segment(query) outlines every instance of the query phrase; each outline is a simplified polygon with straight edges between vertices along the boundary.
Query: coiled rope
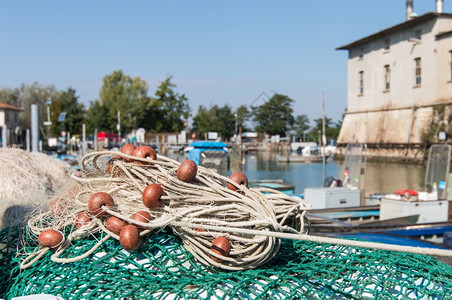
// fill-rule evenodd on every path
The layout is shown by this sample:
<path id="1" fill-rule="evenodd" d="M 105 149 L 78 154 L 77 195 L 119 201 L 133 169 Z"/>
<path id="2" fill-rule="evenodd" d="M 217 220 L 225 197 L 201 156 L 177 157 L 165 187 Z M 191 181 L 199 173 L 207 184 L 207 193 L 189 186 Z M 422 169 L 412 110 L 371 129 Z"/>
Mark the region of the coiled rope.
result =
<path id="1" fill-rule="evenodd" d="M 92 217 L 92 221 L 76 230 L 73 226 L 76 216 L 82 212 L 87 212 L 88 201 L 95 192 L 107 192 L 114 200 L 114 207 L 101 207 L 110 216 L 114 216 L 126 222 L 147 229 L 139 233 L 142 238 L 154 231 L 169 226 L 180 237 L 185 247 L 189 251 L 201 262 L 229 270 L 238 270 L 258 267 L 272 259 L 278 252 L 280 245 L 280 238 L 258 234 L 241 233 L 238 229 L 271 232 L 306 234 L 305 216 L 310 207 L 301 198 L 284 194 L 275 190 L 263 188 L 248 188 L 199 165 L 194 182 L 183 182 L 177 178 L 176 173 L 181 163 L 164 156 L 157 155 L 157 159 L 141 158 L 117 152 L 104 151 L 87 154 L 81 161 L 82 177 L 73 176 L 77 184 L 65 194 L 55 197 L 53 209 L 36 215 L 29 220 L 28 225 L 32 232 L 38 235 L 47 229 L 55 229 L 64 232 L 69 229 L 70 233 L 50 258 L 57 262 L 72 262 L 88 257 L 94 249 L 75 257 L 63 257 L 66 249 L 70 247 L 76 239 L 93 237 L 98 233 L 104 235 L 97 241 L 96 248 L 109 238 L 114 238 L 119 240 L 119 236 L 105 226 L 106 217 Z M 154 183 L 160 184 L 164 190 L 162 206 L 150 211 L 143 203 L 142 198 L 143 190 L 149 185 Z M 231 247 L 228 255 L 221 255 L 211 249 L 213 240 L 221 236 L 227 238 Z M 37 261 L 48 248 L 43 248 L 29 255 L 21 264 L 21 268 L 27 268 Z M 141 222 L 131 218 L 137 211 L 148 211 L 152 217 L 148 222 Z M 226 188 L 227 182 L 237 187 L 236 191 Z M 221 227 L 231 230 L 215 230 Z"/>

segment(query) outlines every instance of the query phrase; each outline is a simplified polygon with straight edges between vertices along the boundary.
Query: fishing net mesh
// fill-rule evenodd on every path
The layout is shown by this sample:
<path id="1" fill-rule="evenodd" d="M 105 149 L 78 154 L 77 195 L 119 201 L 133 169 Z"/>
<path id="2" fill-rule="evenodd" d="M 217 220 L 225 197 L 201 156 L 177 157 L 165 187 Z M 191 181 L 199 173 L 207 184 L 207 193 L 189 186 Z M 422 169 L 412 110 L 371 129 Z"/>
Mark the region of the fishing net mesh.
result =
<path id="1" fill-rule="evenodd" d="M 69 263 L 58 263 L 51 260 L 51 250 L 28 269 L 20 269 L 19 265 L 24 255 L 38 247 L 36 240 L 25 227 L 9 227 L 0 232 L 0 297 L 7 299 L 18 296 L 43 293 L 57 295 L 65 299 L 90 298 L 103 299 L 141 299 L 145 298 L 166 299 L 285 299 L 293 298 L 332 299 L 354 298 L 359 299 L 389 298 L 408 299 L 445 299 L 452 294 L 452 268 L 433 257 L 414 254 L 384 251 L 301 241 L 283 240 L 278 254 L 268 263 L 257 268 L 237 271 L 222 270 L 199 262 L 183 245 L 179 237 L 168 228 L 163 228 L 147 238 L 136 252 L 126 252 L 116 239 L 107 239 L 90 257 Z M 69 256 L 78 255 L 93 247 L 102 236 L 98 234 L 88 238 L 77 240 L 64 254 Z"/>

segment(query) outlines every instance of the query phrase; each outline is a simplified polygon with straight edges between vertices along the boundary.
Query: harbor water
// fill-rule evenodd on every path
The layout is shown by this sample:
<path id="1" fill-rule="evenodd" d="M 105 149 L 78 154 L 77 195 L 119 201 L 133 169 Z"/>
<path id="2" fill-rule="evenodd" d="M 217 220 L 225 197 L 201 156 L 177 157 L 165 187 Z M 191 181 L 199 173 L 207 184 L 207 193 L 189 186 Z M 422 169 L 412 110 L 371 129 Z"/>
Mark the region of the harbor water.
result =
<path id="1" fill-rule="evenodd" d="M 263 151 L 252 154 L 248 154 L 244 156 L 244 160 L 243 171 L 250 181 L 265 179 L 280 179 L 287 183 L 295 186 L 295 193 L 302 194 L 306 188 L 323 186 L 323 163 L 315 163 L 279 162 L 276 153 L 268 151 Z M 383 193 L 394 193 L 399 189 L 410 189 L 418 191 L 422 191 L 424 188 L 425 175 L 426 169 L 425 165 L 398 163 L 383 163 L 367 162 L 364 174 L 361 178 L 364 182 L 364 191 L 365 195 Z M 336 179 L 343 180 L 343 161 L 336 161 L 332 159 L 328 159 L 325 165 L 325 177 L 332 177 Z M 189 157 L 179 154 L 173 154 L 168 156 L 179 161 Z"/>
<path id="2" fill-rule="evenodd" d="M 323 163 L 284 163 L 278 162 L 274 153 L 268 152 L 264 152 L 253 155 L 246 155 L 245 160 L 244 171 L 249 180 L 270 179 L 281 179 L 290 184 L 295 185 L 295 193 L 303 193 L 305 188 L 316 187 L 323 187 Z M 425 165 L 367 162 L 364 174 L 365 176 L 360 178 L 364 181 L 365 191 L 365 195 L 379 193 L 395 193 L 397 189 L 410 189 L 420 191 L 424 189 L 425 172 L 426 170 Z M 343 180 L 343 161 L 336 161 L 332 159 L 328 159 L 325 165 L 325 177 L 332 177 L 336 179 Z"/>

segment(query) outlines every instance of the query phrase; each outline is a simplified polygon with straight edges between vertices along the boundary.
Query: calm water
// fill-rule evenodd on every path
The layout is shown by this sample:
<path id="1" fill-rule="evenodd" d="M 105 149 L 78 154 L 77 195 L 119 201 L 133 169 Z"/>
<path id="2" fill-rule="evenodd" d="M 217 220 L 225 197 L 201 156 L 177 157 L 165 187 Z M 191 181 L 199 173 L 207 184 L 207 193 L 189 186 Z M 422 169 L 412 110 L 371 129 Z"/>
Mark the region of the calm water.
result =
<path id="1" fill-rule="evenodd" d="M 312 187 L 321 187 L 323 184 L 323 167 L 322 163 L 278 163 L 276 154 L 271 152 L 259 152 L 258 154 L 246 155 L 245 160 L 244 172 L 247 176 L 249 180 L 270 179 L 281 179 L 290 184 L 295 185 L 295 193 L 303 193 L 305 188 Z M 393 193 L 398 189 L 411 189 L 419 191 L 423 190 L 426 167 L 423 165 L 399 164 L 389 163 L 370 163 L 368 162 L 366 166 L 365 179 L 365 194 L 378 193 Z M 325 166 L 325 173 L 326 177 L 331 176 L 338 179 L 343 179 L 343 161 L 336 162 L 329 159 Z M 180 161 L 189 156 L 177 155 L 169 156 Z"/>
<path id="2" fill-rule="evenodd" d="M 305 188 L 312 187 L 319 187 L 323 185 L 323 167 L 322 163 L 312 163 L 308 164 L 300 163 L 281 163 L 276 160 L 276 154 L 268 152 L 255 155 L 247 155 L 245 158 L 245 166 L 244 171 L 250 180 L 267 179 L 282 179 L 296 187 L 295 193 L 303 193 Z M 390 193 L 402 188 L 418 190 L 422 190 L 424 185 L 425 171 L 425 166 L 421 165 L 400 164 L 388 163 L 367 163 L 364 181 L 366 194 L 377 193 Z M 326 177 L 331 176 L 338 179 L 343 179 L 343 161 L 336 162 L 333 160 L 328 160 L 325 166 L 325 173 Z"/>

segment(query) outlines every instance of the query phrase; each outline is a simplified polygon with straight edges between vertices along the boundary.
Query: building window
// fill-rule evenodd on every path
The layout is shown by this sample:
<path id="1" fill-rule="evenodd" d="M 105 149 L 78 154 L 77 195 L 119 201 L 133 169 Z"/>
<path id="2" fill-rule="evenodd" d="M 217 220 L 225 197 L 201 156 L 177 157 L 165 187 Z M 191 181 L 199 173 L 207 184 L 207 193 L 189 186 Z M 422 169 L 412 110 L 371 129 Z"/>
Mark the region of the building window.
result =
<path id="1" fill-rule="evenodd" d="M 6 123 L 9 123 L 9 112 L 6 112 Z"/>
<path id="2" fill-rule="evenodd" d="M 390 39 L 388 38 L 389 39 L 385 39 L 384 42 L 384 49 L 385 51 L 389 51 L 390 47 Z"/>
<path id="3" fill-rule="evenodd" d="M 363 59 L 364 50 L 361 46 L 361 48 L 359 48 L 359 59 Z"/>
<path id="4" fill-rule="evenodd" d="M 450 58 L 449 64 L 450 74 L 450 81 L 452 81 L 452 51 L 449 52 L 450 56 L 449 54 Z"/>
<path id="5" fill-rule="evenodd" d="M 415 58 L 415 84 L 416 86 L 420 86 L 421 84 L 421 58 Z"/>
<path id="6" fill-rule="evenodd" d="M 363 95 L 364 91 L 364 73 L 365 72 L 361 71 L 359 73 L 359 95 Z"/>
<path id="7" fill-rule="evenodd" d="M 421 41 L 421 37 L 422 33 L 421 29 L 416 30 L 414 32 L 414 36 L 412 37 L 420 42 Z"/>
<path id="8" fill-rule="evenodd" d="M 385 84 L 384 89 L 385 91 L 389 91 L 390 89 L 390 67 L 389 65 L 385 65 L 384 68 L 385 72 L 385 76 L 384 78 Z"/>

